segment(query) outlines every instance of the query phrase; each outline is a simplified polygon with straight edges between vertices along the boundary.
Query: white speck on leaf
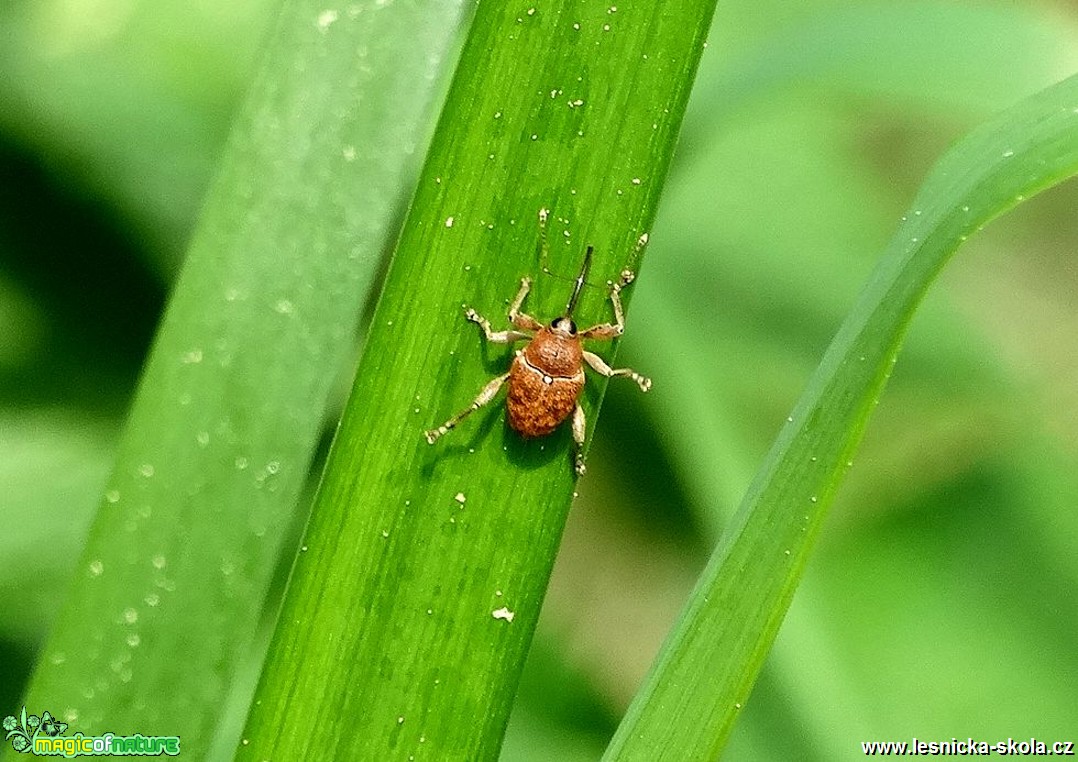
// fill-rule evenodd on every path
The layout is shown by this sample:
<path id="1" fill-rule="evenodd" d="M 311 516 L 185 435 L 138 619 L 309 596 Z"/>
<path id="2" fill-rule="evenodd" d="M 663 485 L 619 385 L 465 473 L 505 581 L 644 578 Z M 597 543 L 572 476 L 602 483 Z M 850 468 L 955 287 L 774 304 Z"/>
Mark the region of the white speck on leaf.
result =
<path id="1" fill-rule="evenodd" d="M 492 611 L 492 617 L 496 619 L 512 622 L 516 613 L 505 607 Z"/>
<path id="2" fill-rule="evenodd" d="M 274 310 L 281 315 L 291 315 L 294 311 L 294 305 L 290 300 L 282 298 L 275 303 Z"/>
<path id="3" fill-rule="evenodd" d="M 457 502 L 463 505 L 466 501 L 466 496 L 462 492 L 458 492 L 454 498 Z"/>
<path id="4" fill-rule="evenodd" d="M 337 10 L 332 9 L 328 9 L 321 12 L 318 17 L 316 23 L 319 30 L 324 33 L 328 30 L 329 26 L 338 20 L 339 14 Z"/>
<path id="5" fill-rule="evenodd" d="M 445 223 L 445 228 L 449 228 L 453 227 L 454 221 L 454 216 L 450 216 L 446 218 Z"/>

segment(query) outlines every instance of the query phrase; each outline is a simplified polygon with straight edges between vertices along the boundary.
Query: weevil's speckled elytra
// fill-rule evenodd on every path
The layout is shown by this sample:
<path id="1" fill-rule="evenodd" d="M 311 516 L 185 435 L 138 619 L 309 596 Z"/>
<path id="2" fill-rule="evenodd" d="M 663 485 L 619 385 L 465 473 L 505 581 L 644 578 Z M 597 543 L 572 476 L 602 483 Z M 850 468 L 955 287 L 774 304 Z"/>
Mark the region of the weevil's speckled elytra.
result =
<path id="1" fill-rule="evenodd" d="M 424 432 L 428 443 L 432 444 L 471 413 L 489 403 L 508 380 L 507 408 L 509 425 L 525 438 L 547 436 L 571 415 L 573 437 L 576 445 L 575 468 L 578 474 L 584 474 L 585 415 L 577 399 L 585 385 L 584 362 L 607 378 L 622 376 L 632 378 L 645 393 L 651 388 L 651 381 L 630 369 L 613 369 L 599 356 L 582 348 L 582 339 L 611 340 L 624 334 L 624 316 L 619 292 L 635 278 L 630 270 L 623 271 L 619 280 L 611 285 L 610 298 L 615 316 L 615 323 L 602 323 L 579 332 L 572 315 L 588 273 L 593 248 L 588 246 L 583 265 L 564 313 L 546 326 L 519 310 L 531 287 L 531 278 L 524 278 L 507 315 L 513 329 L 493 332 L 488 320 L 466 307 L 466 319 L 481 325 L 487 341 L 502 344 L 530 340 L 524 349 L 516 352 L 509 371 L 488 383 L 468 408 L 454 416 L 437 428 Z M 540 213 L 540 220 L 545 223 L 545 210 Z"/>

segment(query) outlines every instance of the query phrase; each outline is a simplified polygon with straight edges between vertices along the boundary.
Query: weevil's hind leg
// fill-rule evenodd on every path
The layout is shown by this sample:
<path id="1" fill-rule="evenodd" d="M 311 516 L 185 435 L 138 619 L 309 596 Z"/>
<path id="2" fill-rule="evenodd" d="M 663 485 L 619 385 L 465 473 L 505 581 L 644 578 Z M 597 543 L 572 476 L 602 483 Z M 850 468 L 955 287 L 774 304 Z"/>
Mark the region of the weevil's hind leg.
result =
<path id="1" fill-rule="evenodd" d="M 425 436 L 429 444 L 433 444 L 470 414 L 487 404 L 493 399 L 509 377 L 508 372 L 490 381 L 475 399 L 470 406 L 452 417 L 439 427 L 426 431 Z"/>
<path id="2" fill-rule="evenodd" d="M 526 277 L 521 279 L 521 286 L 509 309 L 508 317 L 512 325 L 519 329 L 534 331 L 540 330 L 543 327 L 534 318 L 520 311 L 523 302 L 529 292 L 532 282 L 530 277 Z"/>
<path id="3" fill-rule="evenodd" d="M 584 461 L 584 447 L 586 435 L 586 418 L 582 407 L 578 403 L 574 410 L 572 421 L 572 433 L 575 445 L 575 470 L 578 475 L 584 475 L 586 468 Z"/>
<path id="4" fill-rule="evenodd" d="M 581 332 L 580 337 L 585 339 L 610 340 L 619 337 L 624 334 L 624 312 L 620 297 L 620 291 L 634 280 L 635 274 L 629 270 L 623 270 L 619 280 L 611 285 L 610 299 L 615 315 L 615 324 L 608 323 L 595 325 Z"/>
<path id="5" fill-rule="evenodd" d="M 476 323 L 483 329 L 485 337 L 488 342 L 502 344 L 510 344 L 517 341 L 531 338 L 531 334 L 515 330 L 493 331 L 489 321 L 480 315 L 472 308 L 466 306 L 465 311 L 466 318 L 470 321 Z"/>
<path id="6" fill-rule="evenodd" d="M 621 377 L 628 377 L 635 381 L 644 393 L 650 390 L 652 383 L 650 379 L 639 374 L 630 368 L 612 369 L 600 356 L 588 351 L 584 351 L 583 356 L 585 360 L 595 371 L 608 378 Z"/>

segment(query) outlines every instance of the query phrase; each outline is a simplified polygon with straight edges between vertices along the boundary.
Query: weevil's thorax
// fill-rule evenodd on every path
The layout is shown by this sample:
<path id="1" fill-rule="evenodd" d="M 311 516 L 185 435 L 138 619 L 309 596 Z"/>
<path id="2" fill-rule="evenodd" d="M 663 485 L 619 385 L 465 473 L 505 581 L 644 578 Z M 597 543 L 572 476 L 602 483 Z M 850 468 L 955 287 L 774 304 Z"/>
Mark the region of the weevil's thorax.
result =
<path id="1" fill-rule="evenodd" d="M 576 325 L 568 318 L 557 318 L 550 326 L 540 329 L 524 350 L 524 357 L 532 367 L 552 377 L 572 378 L 577 376 L 582 369 L 583 353 L 580 338 L 576 335 Z"/>

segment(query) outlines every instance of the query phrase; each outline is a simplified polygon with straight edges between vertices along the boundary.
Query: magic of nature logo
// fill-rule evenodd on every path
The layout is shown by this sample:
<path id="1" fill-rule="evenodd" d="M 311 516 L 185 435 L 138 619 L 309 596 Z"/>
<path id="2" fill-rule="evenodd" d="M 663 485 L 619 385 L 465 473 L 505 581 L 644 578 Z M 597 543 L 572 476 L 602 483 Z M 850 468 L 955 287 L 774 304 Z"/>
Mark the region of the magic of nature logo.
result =
<path id="1" fill-rule="evenodd" d="M 10 715 L 3 718 L 2 727 L 6 740 L 10 741 L 15 751 L 43 756 L 61 756 L 69 758 L 80 756 L 157 756 L 162 755 L 177 756 L 180 751 L 180 738 L 176 736 L 119 735 L 111 733 L 94 736 L 88 736 L 78 732 L 71 736 L 67 736 L 68 723 L 59 721 L 48 710 L 39 715 L 27 714 L 24 706 L 19 716 Z"/>

